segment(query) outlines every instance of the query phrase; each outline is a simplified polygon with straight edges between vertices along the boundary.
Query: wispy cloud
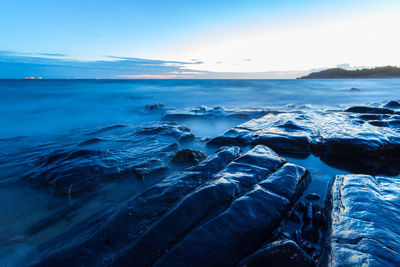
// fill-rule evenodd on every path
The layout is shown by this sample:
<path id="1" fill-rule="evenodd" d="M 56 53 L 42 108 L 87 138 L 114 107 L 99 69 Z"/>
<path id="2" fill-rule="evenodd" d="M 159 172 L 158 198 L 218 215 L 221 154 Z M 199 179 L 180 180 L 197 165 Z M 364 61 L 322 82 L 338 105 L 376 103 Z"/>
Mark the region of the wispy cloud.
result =
<path id="1" fill-rule="evenodd" d="M 67 55 L 59 53 L 36 53 L 36 55 L 43 56 L 58 57 L 67 57 Z"/>
<path id="2" fill-rule="evenodd" d="M 182 61 L 170 61 L 124 57 L 107 56 L 108 60 L 85 61 L 72 59 L 67 56 L 62 54 L 40 53 L 33 54 L 29 53 L 23 53 L 12 51 L 0 51 L 0 78 L 13 78 L 18 79 L 28 77 L 40 77 L 54 79 L 73 79 L 77 78 L 90 79 L 94 78 L 113 79 L 176 79 L 183 78 L 202 79 L 240 79 L 291 78 L 307 75 L 310 71 L 257 72 L 213 72 L 205 70 L 193 70 L 194 66 L 198 64 L 204 64 L 201 60 L 196 59 L 188 62 Z"/>
<path id="3" fill-rule="evenodd" d="M 146 74 L 143 74 L 139 75 L 120 75 L 119 77 L 123 78 L 134 79 L 174 79 L 178 77 L 178 75 L 158 75 Z"/>
<path id="4" fill-rule="evenodd" d="M 190 70 L 189 66 L 195 64 L 199 64 L 199 62 L 169 61 L 146 59 L 127 57 L 120 57 L 108 56 L 109 60 L 84 61 L 71 59 L 61 54 L 39 53 L 35 54 L 21 53 L 13 51 L 0 51 L 0 78 L 16 78 L 33 77 L 56 78 L 151 78 L 178 78 L 182 76 L 186 77 L 183 73 L 189 71 L 194 74 L 200 71 Z"/>

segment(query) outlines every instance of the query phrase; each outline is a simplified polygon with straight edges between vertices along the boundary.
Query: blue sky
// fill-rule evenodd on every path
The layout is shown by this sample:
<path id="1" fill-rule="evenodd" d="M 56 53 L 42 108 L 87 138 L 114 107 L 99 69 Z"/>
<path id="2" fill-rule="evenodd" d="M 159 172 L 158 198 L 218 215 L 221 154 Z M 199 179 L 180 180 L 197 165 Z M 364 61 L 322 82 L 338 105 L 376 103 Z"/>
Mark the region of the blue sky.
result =
<path id="1" fill-rule="evenodd" d="M 113 60 L 126 67 L 132 67 L 132 58 L 158 60 L 157 64 L 167 68 L 156 73 L 153 69 L 124 69 L 123 73 L 107 73 L 103 70 L 97 73 L 99 77 L 110 77 L 144 75 L 184 75 L 189 76 L 199 72 L 208 73 L 298 71 L 314 68 L 321 68 L 343 63 L 366 66 L 393 64 L 400 65 L 400 60 L 396 48 L 399 44 L 400 37 L 396 25 L 400 25 L 400 0 L 371 1 L 367 0 L 327 0 L 323 1 L 309 0 L 291 0 L 271 1 L 252 0 L 244 1 L 224 0 L 182 1 L 178 0 L 116 1 L 89 0 L 51 1 L 6 0 L 0 2 L 0 51 L 0 77 L 3 77 L 11 56 L 14 62 L 20 59 L 25 66 L 43 58 L 58 65 L 61 61 L 88 66 L 88 61 L 93 61 L 91 67 L 102 62 Z M 31 74 L 14 66 L 14 76 L 27 76 Z M 26 57 L 32 57 L 31 63 L 26 63 Z M 49 77 L 47 69 L 41 76 Z M 204 64 L 185 64 L 200 61 Z M 171 65 L 178 69 L 171 70 Z"/>

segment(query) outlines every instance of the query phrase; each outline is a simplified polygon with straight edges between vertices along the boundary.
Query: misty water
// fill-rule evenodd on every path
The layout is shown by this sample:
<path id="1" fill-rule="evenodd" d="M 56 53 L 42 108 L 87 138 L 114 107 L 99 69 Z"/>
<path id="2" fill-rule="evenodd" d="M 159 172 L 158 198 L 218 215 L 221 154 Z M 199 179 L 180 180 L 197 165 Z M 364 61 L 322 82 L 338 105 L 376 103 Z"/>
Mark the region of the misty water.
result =
<path id="1" fill-rule="evenodd" d="M 135 179 L 122 179 L 108 184 L 89 197 L 71 199 L 59 197 L 53 197 L 39 186 L 30 183 L 24 178 L 30 167 L 28 158 L 47 153 L 51 150 L 71 147 L 82 141 L 82 137 L 89 131 L 115 125 L 128 125 L 135 126 L 162 120 L 165 113 L 187 111 L 200 106 L 234 109 L 288 110 L 296 108 L 304 110 L 317 108 L 328 109 L 342 109 L 349 106 L 367 104 L 371 106 L 379 106 L 388 101 L 400 99 L 400 80 L 396 79 L 364 80 L 0 80 L 0 230 L 0 264 L 12 265 L 19 264 L 37 245 L 54 237 L 97 212 L 136 194 L 156 181 L 139 181 Z M 210 118 L 187 119 L 177 122 L 188 126 L 198 139 L 185 145 L 212 154 L 214 150 L 206 146 L 202 139 L 216 137 L 231 128 L 246 121 L 244 118 Z M 305 167 L 310 171 L 313 180 L 306 192 L 325 194 L 328 183 L 334 175 L 348 173 L 328 165 L 313 155 L 303 158 L 286 157 L 289 161 Z M 46 218 L 64 209 L 66 213 L 53 222 L 46 224 Z M 150 109 L 146 106 L 162 103 L 162 108 Z M 34 230 L 26 231 L 35 225 Z M 76 204 L 71 208 L 71 202 Z"/>

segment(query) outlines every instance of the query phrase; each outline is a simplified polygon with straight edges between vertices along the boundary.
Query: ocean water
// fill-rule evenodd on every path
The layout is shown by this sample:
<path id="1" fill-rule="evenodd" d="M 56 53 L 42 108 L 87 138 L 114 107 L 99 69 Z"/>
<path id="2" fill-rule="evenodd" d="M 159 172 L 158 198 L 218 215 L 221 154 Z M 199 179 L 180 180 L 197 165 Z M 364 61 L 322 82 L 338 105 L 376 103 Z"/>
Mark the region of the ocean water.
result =
<path id="1" fill-rule="evenodd" d="M 368 79 L 362 80 L 355 80 L 0 80 L 0 139 L 14 138 L 20 136 L 49 136 L 73 129 L 94 127 L 114 123 L 137 123 L 161 119 L 159 114 L 146 112 L 144 107 L 150 104 L 163 103 L 166 109 L 179 109 L 197 107 L 202 105 L 211 107 L 222 106 L 229 108 L 243 108 L 268 107 L 277 108 L 290 104 L 297 104 L 325 105 L 333 107 L 356 104 L 369 103 L 377 103 L 400 98 L 400 79 Z M 350 88 L 358 88 L 359 92 L 351 92 Z"/>
<path id="2" fill-rule="evenodd" d="M 41 187 L 28 182 L 25 176 L 31 168 L 30 158 L 40 158 L 55 150 L 68 150 L 76 147 L 88 133 L 114 125 L 126 124 L 132 126 L 161 120 L 165 112 L 188 110 L 201 106 L 235 109 L 257 108 L 278 110 L 296 107 L 338 109 L 354 105 L 368 104 L 374 106 L 379 106 L 388 101 L 400 99 L 400 80 L 392 79 L 381 79 L 377 80 L 0 80 L 0 266 L 24 266 L 30 254 L 39 245 L 73 227 L 92 215 L 145 189 L 155 182 L 150 180 L 122 179 L 108 183 L 89 198 L 66 198 L 53 196 Z M 313 180 L 305 193 L 318 193 L 323 196 L 331 179 L 337 174 L 343 174 L 348 172 L 327 165 L 314 155 L 310 155 L 306 158 L 294 158 L 286 157 L 288 161 L 304 166 L 310 171 Z M 221 118 L 208 119 L 188 119 L 181 123 L 186 124 L 197 137 L 214 137 L 247 120 Z M 200 149 L 209 154 L 214 153 L 201 142 L 192 142 L 188 146 Z M 161 110 L 149 110 L 146 106 L 160 103 L 164 104 Z M 31 231 L 32 225 L 39 230 Z M 359 91 L 350 90 L 356 87 Z"/>

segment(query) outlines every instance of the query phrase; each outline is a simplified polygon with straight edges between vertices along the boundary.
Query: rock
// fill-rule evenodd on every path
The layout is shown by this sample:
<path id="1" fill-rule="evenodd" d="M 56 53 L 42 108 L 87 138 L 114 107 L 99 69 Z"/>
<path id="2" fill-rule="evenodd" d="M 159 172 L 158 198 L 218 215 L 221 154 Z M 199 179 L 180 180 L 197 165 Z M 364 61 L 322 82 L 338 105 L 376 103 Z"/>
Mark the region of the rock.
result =
<path id="1" fill-rule="evenodd" d="M 279 241 L 276 241 L 259 250 L 242 261 L 237 265 L 250 267 L 255 266 L 274 266 L 278 267 L 285 266 L 290 266 L 307 267 L 311 266 L 313 261 L 309 255 L 305 252 L 294 242 L 290 240 L 283 240 Z"/>
<path id="2" fill-rule="evenodd" d="M 288 211 L 287 217 L 289 220 L 297 223 L 301 222 L 301 220 L 299 216 L 294 212 L 290 211 L 289 213 Z"/>
<path id="3" fill-rule="evenodd" d="M 37 184 L 44 185 L 50 189 L 53 194 L 68 196 L 88 191 L 111 180 L 132 176 L 141 179 L 162 173 L 168 169 L 167 165 L 179 147 L 178 143 L 194 137 L 188 128 L 172 123 L 148 124 L 137 127 L 109 127 L 105 130 L 74 137 L 76 139 L 86 139 L 75 146 L 67 144 L 68 148 L 61 147 L 50 151 L 41 151 L 38 147 L 36 158 L 32 159 L 32 167 L 30 172 L 23 177 Z M 106 130 L 109 134 L 105 137 L 99 137 L 98 134 L 105 134 Z"/>
<path id="4" fill-rule="evenodd" d="M 173 163 L 189 165 L 193 165 L 197 164 L 203 160 L 207 157 L 203 152 L 195 150 L 189 149 L 184 149 L 177 152 L 172 160 Z"/>
<path id="5" fill-rule="evenodd" d="M 320 211 L 316 211 L 318 212 L 314 212 L 312 220 L 314 226 L 319 227 L 321 227 L 325 225 L 325 215 Z"/>
<path id="6" fill-rule="evenodd" d="M 329 199 L 329 225 L 327 241 L 329 246 L 328 259 L 328 266 L 360 266 L 364 265 L 379 266 L 400 266 L 400 230 L 397 223 L 400 219 L 399 206 L 400 196 L 400 180 L 396 178 L 390 178 L 374 177 L 366 175 L 358 175 L 351 174 L 347 175 L 339 175 L 335 177 Z"/>
<path id="7" fill-rule="evenodd" d="M 319 234 L 318 229 L 315 228 L 312 223 L 310 223 L 306 225 L 302 231 L 302 237 L 306 240 L 314 243 L 318 242 L 319 238 Z"/>
<path id="8" fill-rule="evenodd" d="M 303 221 L 307 223 L 310 222 L 313 216 L 313 210 L 311 202 L 310 204 L 309 202 L 306 206 L 306 208 L 303 213 Z"/>
<path id="9" fill-rule="evenodd" d="M 354 87 L 349 90 L 349 91 L 353 92 L 357 92 L 362 91 L 360 89 L 356 88 L 354 88 Z"/>
<path id="10" fill-rule="evenodd" d="M 231 144 L 242 146 L 262 144 L 270 147 L 281 154 L 294 154 L 306 156 L 311 153 L 321 157 L 324 161 L 334 166 L 351 171 L 366 171 L 400 173 L 400 158 L 396 156 L 400 151 L 400 134 L 398 130 L 400 122 L 396 115 L 383 114 L 355 114 L 348 112 L 326 111 L 292 111 L 273 114 L 269 114 L 259 119 L 254 119 L 240 125 L 209 141 L 209 146 L 223 146 Z M 379 123 L 360 123 L 359 116 L 374 115 L 376 120 L 381 119 Z M 386 113 L 380 109 L 376 112 Z"/>
<path id="11" fill-rule="evenodd" d="M 393 110 L 385 108 L 366 107 L 364 106 L 354 106 L 356 107 L 352 107 L 345 110 L 345 112 L 363 113 L 380 114 L 393 114 L 394 112 Z"/>
<path id="12" fill-rule="evenodd" d="M 41 266 L 45 264 L 52 266 L 66 265 L 71 266 L 84 264 L 89 265 L 103 265 L 119 255 L 121 251 L 130 247 L 132 242 L 148 227 L 152 225 L 179 201 L 192 191 L 212 178 L 214 174 L 222 169 L 238 156 L 239 151 L 238 147 L 231 147 L 220 151 L 193 168 L 189 168 L 184 171 L 170 175 L 162 181 L 147 189 L 139 195 L 111 208 L 102 214 L 94 216 L 83 222 L 75 228 L 48 242 L 38 249 L 37 257 L 32 260 L 32 265 Z"/>
<path id="13" fill-rule="evenodd" d="M 383 106 L 384 108 L 388 108 L 399 109 L 400 107 L 400 102 L 398 101 L 390 101 Z"/>
<path id="14" fill-rule="evenodd" d="M 310 255 L 313 255 L 316 251 L 316 247 L 315 247 L 308 242 L 307 241 L 303 241 L 300 243 L 300 247 L 306 252 Z"/>
<path id="15" fill-rule="evenodd" d="M 316 200 L 320 199 L 320 196 L 318 194 L 314 193 L 311 193 L 306 196 L 304 197 L 308 200 Z"/>
<path id="16" fill-rule="evenodd" d="M 379 121 L 375 120 L 377 121 L 370 120 L 372 121 L 368 121 L 368 123 L 374 126 L 379 127 L 389 127 L 389 124 L 387 122 L 383 121 Z"/>
<path id="17" fill-rule="evenodd" d="M 170 111 L 165 114 L 163 118 L 164 121 L 182 121 L 190 119 L 215 119 L 222 118 L 233 119 L 248 120 L 254 118 L 258 118 L 262 116 L 271 112 L 270 110 L 262 109 L 230 109 L 222 107 L 211 107 L 202 106 L 193 109 L 189 109 L 178 111 Z"/>
<path id="18" fill-rule="evenodd" d="M 164 109 L 164 104 L 162 103 L 156 103 L 158 104 L 154 104 L 146 105 L 146 109 L 152 111 L 156 110 L 160 110 Z"/>
<path id="19" fill-rule="evenodd" d="M 294 209 L 297 211 L 302 212 L 303 212 L 307 209 L 307 205 L 305 203 L 299 202 L 295 205 Z"/>
<path id="20" fill-rule="evenodd" d="M 102 214 L 94 216 L 80 226 L 42 246 L 33 262 L 35 266 L 80 265 L 102 265 L 125 266 L 129 265 L 142 266 L 154 265 L 156 266 L 172 264 L 176 266 L 183 265 L 199 266 L 224 264 L 235 265 L 262 246 L 274 232 L 289 209 L 309 184 L 311 178 L 304 168 L 288 163 L 273 151 L 265 146 L 257 146 L 246 153 L 237 158 L 239 151 L 237 147 L 225 148 L 195 166 L 170 176 L 129 200 L 114 207 Z M 285 182 L 287 188 L 282 190 L 275 183 L 281 182 L 278 176 Z"/>

